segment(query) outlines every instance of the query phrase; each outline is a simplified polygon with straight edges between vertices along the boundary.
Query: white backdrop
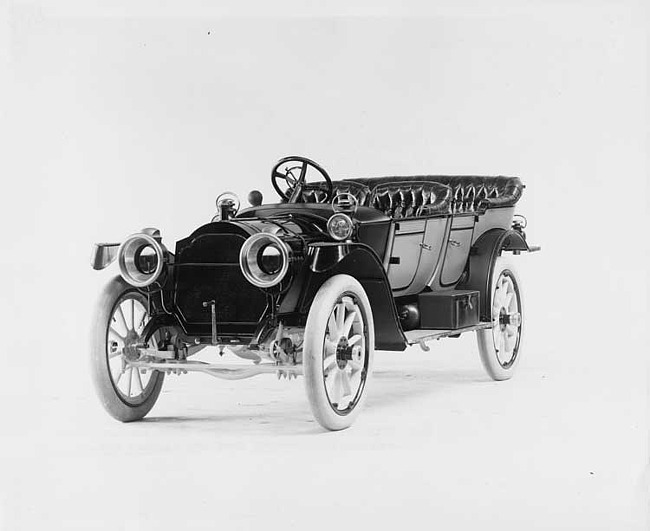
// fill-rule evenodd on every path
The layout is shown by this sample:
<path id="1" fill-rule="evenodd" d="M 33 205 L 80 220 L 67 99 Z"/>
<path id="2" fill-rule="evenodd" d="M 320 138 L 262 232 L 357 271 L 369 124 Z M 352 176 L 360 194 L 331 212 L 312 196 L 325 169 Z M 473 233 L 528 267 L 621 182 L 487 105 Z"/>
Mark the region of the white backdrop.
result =
<path id="1" fill-rule="evenodd" d="M 547 477 L 542 466 L 520 475 L 523 464 L 507 459 L 496 467 L 510 487 L 538 497 L 534 511 L 527 505 L 512 519 L 507 499 L 479 481 L 471 484 L 472 499 L 463 500 L 465 486 L 451 481 L 457 470 L 418 466 L 442 434 L 414 427 L 406 441 L 419 440 L 421 452 L 405 457 L 397 448 L 377 457 L 381 467 L 412 467 L 411 488 L 390 493 L 396 507 L 364 496 L 362 506 L 377 508 L 362 518 L 350 509 L 343 515 L 380 528 L 390 522 L 463 528 L 494 523 L 532 527 L 636 528 L 647 509 L 648 460 L 647 326 L 647 14 L 640 1 L 557 4 L 496 2 L 487 7 L 449 2 L 430 8 L 377 5 L 330 8 L 300 5 L 258 6 L 254 16 L 235 3 L 213 8 L 194 1 L 185 8 L 71 5 L 6 4 L 0 12 L 0 95 L 4 101 L 2 253 L 4 357 L 6 376 L 0 390 L 9 424 L 1 440 L 8 473 L 0 480 L 0 523 L 17 530 L 53 517 L 62 527 L 109 521 L 131 530 L 157 522 L 133 509 L 126 517 L 93 515 L 74 504 L 43 502 L 57 488 L 87 501 L 77 480 L 85 467 L 95 467 L 100 486 L 104 475 L 100 434 L 110 430 L 116 445 L 122 436 L 96 404 L 88 379 L 86 346 L 92 305 L 101 284 L 116 271 L 96 273 L 88 265 L 92 242 L 117 241 L 145 226 L 157 226 L 168 246 L 213 216 L 215 195 L 228 188 L 243 197 L 254 187 L 274 202 L 269 169 L 284 154 L 301 154 L 321 162 L 334 178 L 427 173 L 520 175 L 527 187 L 517 209 L 529 219 L 529 241 L 543 245 L 543 252 L 523 259 L 527 300 L 527 352 L 519 370 L 537 383 L 548 377 L 554 383 L 527 396 L 552 420 L 537 451 L 521 457 L 533 461 L 540 453 L 557 474 Z M 291 521 L 306 524 L 320 505 L 315 501 L 285 501 L 238 483 L 235 465 L 219 473 L 242 489 L 219 497 L 226 506 L 243 495 L 251 497 L 251 513 L 225 513 L 226 528 L 259 528 L 269 515 L 255 512 L 254 505 L 271 496 Z M 364 428 L 378 445 L 400 430 L 404 408 L 370 411 Z M 428 513 L 417 478 L 441 475 L 450 480 L 442 521 Z M 234 459 L 247 459 L 235 442 L 240 431 L 257 452 L 261 443 L 275 444 L 273 429 L 252 432 L 244 417 L 230 426 Z M 439 345 L 436 350 L 468 357 L 469 374 L 479 367 L 472 341 Z M 220 394 L 220 384 L 196 376 L 184 392 Z M 209 432 L 216 452 L 221 444 L 212 428 L 189 423 L 185 430 L 189 441 Z M 286 443 L 298 462 L 309 462 L 311 440 Z M 243 385 L 265 413 L 267 383 Z M 430 357 L 408 351 L 413 374 L 430 369 Z M 495 505 L 465 521 L 466 511 L 487 495 Z M 563 473 L 587 455 L 582 480 L 575 483 Z M 206 474 L 194 495 L 208 504 L 205 492 L 220 474 Z M 364 475 L 352 471 L 349 485 L 323 484 L 318 494 L 349 488 Z M 99 495 L 114 507 L 121 499 L 111 482 Z M 454 356 L 442 354 L 440 367 L 456 380 Z M 402 384 L 401 361 L 383 356 Z M 460 465 L 475 462 L 455 453 L 453 440 L 448 451 Z M 205 508 L 192 521 L 208 525 L 211 513 Z M 516 418 L 539 426 L 523 406 Z M 342 446 L 344 461 L 363 449 Z M 317 446 L 324 438 L 314 428 L 309 435 Z M 275 486 L 263 471 L 256 481 Z M 506 449 L 513 435 L 505 431 L 502 442 Z M 281 425 L 285 418 L 278 412 L 270 421 Z M 172 488 L 184 490 L 183 477 Z M 436 422 L 436 414 L 417 422 Z M 164 428 L 156 436 L 171 437 Z"/>

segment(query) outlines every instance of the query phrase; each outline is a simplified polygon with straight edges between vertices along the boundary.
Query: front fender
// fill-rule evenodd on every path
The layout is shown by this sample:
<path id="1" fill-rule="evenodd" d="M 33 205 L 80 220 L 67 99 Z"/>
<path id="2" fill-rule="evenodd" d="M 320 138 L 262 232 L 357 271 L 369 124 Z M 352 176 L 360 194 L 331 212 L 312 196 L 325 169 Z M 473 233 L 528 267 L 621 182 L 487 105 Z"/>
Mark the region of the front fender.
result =
<path id="1" fill-rule="evenodd" d="M 400 324 L 391 288 L 381 261 L 373 249 L 363 243 L 317 243 L 309 245 L 303 269 L 303 277 L 302 288 L 296 300 L 295 311 L 305 315 L 309 312 L 315 295 L 326 280 L 337 274 L 347 274 L 358 280 L 364 289 L 371 303 L 375 328 L 375 344 L 377 349 L 384 350 L 402 351 L 406 348 L 407 342 Z M 291 311 L 290 307 L 283 310 Z"/>
<path id="2" fill-rule="evenodd" d="M 92 269 L 99 270 L 104 269 L 116 260 L 120 243 L 94 243 L 90 261 Z"/>

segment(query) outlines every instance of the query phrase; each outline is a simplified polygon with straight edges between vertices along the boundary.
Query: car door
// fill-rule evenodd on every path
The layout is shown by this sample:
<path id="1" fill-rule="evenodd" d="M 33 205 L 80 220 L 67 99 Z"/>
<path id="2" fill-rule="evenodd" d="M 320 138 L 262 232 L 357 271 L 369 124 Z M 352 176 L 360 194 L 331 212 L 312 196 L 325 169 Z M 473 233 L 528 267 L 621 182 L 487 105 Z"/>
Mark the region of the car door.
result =
<path id="1" fill-rule="evenodd" d="M 426 219 L 418 219 L 414 220 L 407 220 L 393 221 L 393 242 L 388 265 L 388 278 L 393 291 L 400 291 L 408 288 L 414 279 L 420 259 L 422 250 L 422 245 L 425 233 L 426 223 Z"/>
<path id="2" fill-rule="evenodd" d="M 467 216 L 458 216 L 453 218 L 452 224 L 447 243 L 445 256 L 439 283 L 444 286 L 452 285 L 458 281 L 464 270 L 468 258 L 473 236 L 475 220 L 473 215 Z"/>

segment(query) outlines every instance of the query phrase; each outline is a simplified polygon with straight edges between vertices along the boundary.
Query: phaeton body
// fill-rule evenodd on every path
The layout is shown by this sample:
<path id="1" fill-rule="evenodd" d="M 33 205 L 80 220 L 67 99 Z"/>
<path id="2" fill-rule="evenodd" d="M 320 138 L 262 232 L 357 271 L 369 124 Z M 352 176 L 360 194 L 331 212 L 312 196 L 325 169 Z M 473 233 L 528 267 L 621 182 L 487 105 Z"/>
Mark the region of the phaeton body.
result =
<path id="1" fill-rule="evenodd" d="M 95 244 L 91 265 L 100 270 L 116 259 L 121 274 L 108 283 L 98 302 L 92 340 L 94 380 L 102 403 L 110 414 L 121 421 L 140 420 L 156 402 L 165 373 L 201 372 L 232 380 L 270 372 L 290 378 L 302 374 L 313 414 L 323 427 L 334 430 L 348 427 L 356 417 L 367 394 L 375 350 L 402 351 L 415 343 L 428 350 L 428 341 L 475 331 L 480 357 L 490 377 L 499 380 L 510 378 L 519 359 L 523 324 L 523 299 L 513 256 L 539 249 L 526 243 L 523 219 L 513 212 L 525 186 L 515 177 L 441 176 L 390 177 L 332 180 L 324 169 L 305 157 L 286 157 L 272 169 L 272 182 L 282 201 L 262 206 L 259 192 L 250 193 L 252 207 L 239 211 L 239 199 L 227 192 L 217 199 L 217 216 L 177 243 L 173 253 L 164 246 L 158 229 L 144 229 L 119 244 Z M 220 352 L 217 362 L 193 361 L 192 356 L 209 345 Z M 249 367 L 227 362 L 234 355 L 250 361 Z"/>

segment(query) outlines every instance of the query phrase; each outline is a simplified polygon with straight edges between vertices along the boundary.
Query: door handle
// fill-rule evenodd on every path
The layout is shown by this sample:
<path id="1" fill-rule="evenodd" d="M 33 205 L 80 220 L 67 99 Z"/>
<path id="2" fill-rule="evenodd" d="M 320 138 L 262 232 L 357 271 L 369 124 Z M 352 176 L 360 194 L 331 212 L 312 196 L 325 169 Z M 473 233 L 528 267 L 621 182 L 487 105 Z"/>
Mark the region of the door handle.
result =
<path id="1" fill-rule="evenodd" d="M 430 251 L 432 250 L 432 246 L 428 244 L 423 243 L 419 243 L 420 247 L 425 250 Z"/>
<path id="2" fill-rule="evenodd" d="M 454 247 L 458 247 L 462 244 L 459 241 L 455 240 L 449 240 L 448 244 Z"/>

